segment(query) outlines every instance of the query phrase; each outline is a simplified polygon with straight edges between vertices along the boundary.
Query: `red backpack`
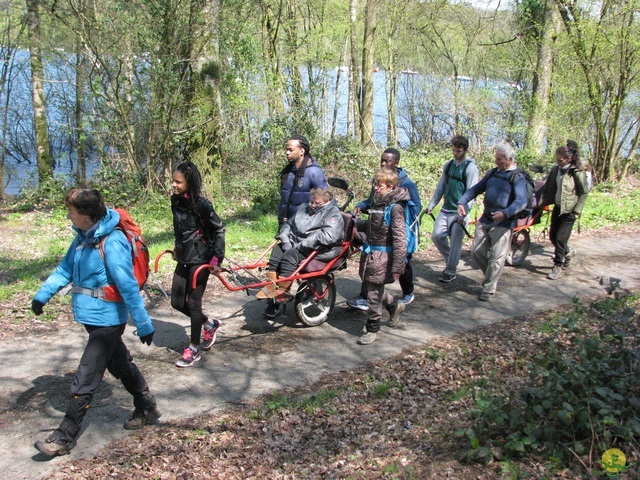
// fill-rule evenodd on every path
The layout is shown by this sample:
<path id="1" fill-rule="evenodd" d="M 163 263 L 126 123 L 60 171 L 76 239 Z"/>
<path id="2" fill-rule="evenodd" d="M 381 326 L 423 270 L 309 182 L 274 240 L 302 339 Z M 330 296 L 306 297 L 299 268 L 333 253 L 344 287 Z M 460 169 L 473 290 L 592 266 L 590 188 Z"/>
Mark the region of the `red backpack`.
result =
<path id="1" fill-rule="evenodd" d="M 150 257 L 148 249 L 142 237 L 142 232 L 139 226 L 133 220 L 130 215 L 125 209 L 120 208 L 115 210 L 120 216 L 120 220 L 115 229 L 121 230 L 125 235 L 131 247 L 132 260 L 134 275 L 141 291 L 144 287 L 150 274 L 150 266 L 149 268 Z M 118 291 L 115 285 L 109 285 L 104 288 L 104 300 L 109 301 L 123 301 L 122 297 Z M 101 257 L 105 262 L 104 242 L 107 240 L 105 236 L 99 243 L 99 252 Z"/>

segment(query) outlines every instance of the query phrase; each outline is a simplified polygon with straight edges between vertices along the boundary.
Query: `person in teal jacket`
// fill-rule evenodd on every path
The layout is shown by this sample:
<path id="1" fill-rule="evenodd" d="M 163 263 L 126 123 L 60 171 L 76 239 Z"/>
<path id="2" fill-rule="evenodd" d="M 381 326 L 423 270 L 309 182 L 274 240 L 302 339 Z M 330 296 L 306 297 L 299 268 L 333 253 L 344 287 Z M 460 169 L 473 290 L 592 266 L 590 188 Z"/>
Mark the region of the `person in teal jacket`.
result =
<path id="1" fill-rule="evenodd" d="M 70 390 L 71 396 L 65 416 L 59 427 L 46 440 L 38 440 L 34 447 L 46 456 L 66 455 L 73 448 L 80 433 L 82 421 L 106 370 L 119 380 L 132 396 L 135 409 L 132 415 L 124 424 L 124 429 L 140 429 L 146 424 L 156 423 L 161 416 L 154 397 L 121 338 L 129 315 L 133 318 L 141 342 L 151 345 L 155 328 L 147 312 L 134 275 L 131 257 L 131 248 L 124 233 L 116 229 L 119 221 L 119 213 L 106 207 L 99 191 L 94 189 L 72 189 L 66 195 L 65 204 L 76 235 L 63 259 L 34 296 L 31 308 L 36 315 L 42 314 L 44 305 L 58 292 L 71 284 L 73 314 L 76 321 L 84 325 L 89 337 L 77 371 Z M 124 301 L 106 301 L 100 292 L 108 285 L 115 285 Z M 99 244 L 103 240 L 104 261 L 99 250 Z"/>

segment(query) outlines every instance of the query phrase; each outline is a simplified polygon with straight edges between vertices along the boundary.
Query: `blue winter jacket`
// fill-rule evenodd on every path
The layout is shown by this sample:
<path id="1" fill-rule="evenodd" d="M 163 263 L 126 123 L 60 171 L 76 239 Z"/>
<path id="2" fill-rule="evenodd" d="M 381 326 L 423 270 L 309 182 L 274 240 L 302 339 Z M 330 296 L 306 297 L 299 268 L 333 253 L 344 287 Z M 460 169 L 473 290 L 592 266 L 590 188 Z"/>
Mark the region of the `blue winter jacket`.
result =
<path id="1" fill-rule="evenodd" d="M 406 172 L 401 168 L 397 168 L 398 180 L 398 188 L 403 188 L 407 190 L 411 200 L 414 204 L 412 208 L 414 214 L 416 218 L 419 217 L 422 206 L 418 190 L 414 182 L 410 180 Z M 370 209 L 372 200 L 374 196 L 374 191 L 372 186 L 370 197 L 356 204 L 357 207 L 364 211 Z"/>
<path id="2" fill-rule="evenodd" d="M 312 158 L 308 158 L 306 167 L 303 175 L 294 186 L 294 179 L 298 168 L 294 167 L 290 172 L 281 174 L 281 186 L 280 191 L 281 195 L 281 199 L 278 211 L 278 218 L 280 225 L 287 219 L 293 218 L 300 205 L 310 202 L 310 189 L 317 188 L 329 189 L 324 173 L 316 161 Z M 291 195 L 291 201 L 288 200 Z"/>
<path id="3" fill-rule="evenodd" d="M 74 286 L 95 290 L 101 287 L 115 284 L 123 298 L 124 302 L 111 302 L 80 293 L 72 293 L 72 304 L 74 317 L 77 322 L 87 325 L 103 327 L 120 325 L 126 323 L 129 313 L 133 319 L 140 337 L 148 335 L 154 331 L 152 321 L 144 307 L 144 301 L 134 276 L 131 255 L 131 248 L 124 234 L 115 228 L 119 221 L 119 214 L 111 209 L 107 209 L 107 213 L 91 230 L 85 231 L 72 227 L 77 234 L 63 259 L 52 274 L 46 280 L 36 294 L 34 299 L 45 304 L 59 291 L 72 281 Z M 105 261 L 103 261 L 98 248 L 99 240 L 105 236 L 104 249 Z"/>
<path id="4" fill-rule="evenodd" d="M 503 171 L 496 170 L 494 174 L 492 168 L 481 180 L 468 190 L 464 194 L 458 201 L 458 205 L 466 205 L 472 200 L 482 193 L 484 193 L 484 210 L 482 215 L 479 220 L 482 223 L 488 224 L 493 222 L 491 213 L 501 211 L 506 215 L 505 219 L 496 225 L 508 228 L 514 228 L 517 220 L 515 216 L 527 206 L 527 194 L 526 181 L 523 173 L 516 173 L 512 184 L 510 180 L 512 173 L 516 166 L 511 167 L 513 168 Z"/>

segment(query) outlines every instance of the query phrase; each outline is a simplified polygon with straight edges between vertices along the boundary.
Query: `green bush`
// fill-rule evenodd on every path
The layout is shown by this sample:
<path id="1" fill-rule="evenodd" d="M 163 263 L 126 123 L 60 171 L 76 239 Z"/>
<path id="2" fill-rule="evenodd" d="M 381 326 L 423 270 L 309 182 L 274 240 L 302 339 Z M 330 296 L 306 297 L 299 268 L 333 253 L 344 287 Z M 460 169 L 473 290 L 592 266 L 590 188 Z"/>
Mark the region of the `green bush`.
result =
<path id="1" fill-rule="evenodd" d="M 542 453 L 548 460 L 562 462 L 576 454 L 580 456 L 591 451 L 605 451 L 619 442 L 628 442 L 640 436 L 640 420 L 637 415 L 640 404 L 640 378 L 637 374 L 640 363 L 640 324 L 637 313 L 627 306 L 636 297 L 628 297 L 619 301 L 609 299 L 591 306 L 605 319 L 596 335 L 586 334 L 580 322 L 581 312 L 580 307 L 558 321 L 558 331 L 548 336 L 545 354 L 534 359 L 530 365 L 531 384 L 513 396 L 484 394 L 475 399 L 473 413 L 476 427 L 457 432 L 457 436 L 466 438 L 468 442 L 466 456 L 469 460 L 486 462 L 504 457 L 514 459 L 528 453 Z M 555 342 L 561 330 L 570 337 L 570 345 Z"/>

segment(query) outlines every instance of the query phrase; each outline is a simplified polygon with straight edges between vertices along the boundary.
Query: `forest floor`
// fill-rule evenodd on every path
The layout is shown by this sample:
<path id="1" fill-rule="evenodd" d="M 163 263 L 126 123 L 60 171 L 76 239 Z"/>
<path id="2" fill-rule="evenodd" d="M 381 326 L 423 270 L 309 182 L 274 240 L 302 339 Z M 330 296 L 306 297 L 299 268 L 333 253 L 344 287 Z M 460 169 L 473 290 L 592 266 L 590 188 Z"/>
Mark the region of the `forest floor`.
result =
<path id="1" fill-rule="evenodd" d="M 577 298 L 586 303 L 609 295 L 610 277 L 621 279 L 619 292 L 640 290 L 640 233 L 628 229 L 625 233 L 601 231 L 573 236 L 573 246 L 579 251 L 571 268 L 555 283 L 545 278 L 551 267 L 551 249 L 549 243 L 535 244 L 522 267 L 506 267 L 493 301 L 480 303 L 476 297 L 482 275 L 473 267 L 466 247 L 457 280 L 449 285 L 437 282 L 443 263 L 431 246 L 413 257 L 417 299 L 407 309 L 398 328 L 382 327 L 379 341 L 369 346 L 356 345 L 366 315 L 346 308 L 345 300 L 359 291 L 356 263 L 336 275 L 338 298 L 330 319 L 320 327 L 304 328 L 297 321 L 291 305 L 284 316 L 267 323 L 260 315 L 265 305 L 244 294 L 228 292 L 213 278 L 206 296 L 205 310 L 224 322 L 214 348 L 193 368 L 181 370 L 173 365 L 188 341 L 189 320 L 175 313 L 156 291 L 152 313 L 157 331 L 152 347 L 142 346 L 129 327 L 124 339 L 157 399 L 163 415 L 160 424 L 132 433 L 121 429 L 133 406 L 120 383 L 107 374 L 89 410 L 78 445 L 69 456 L 47 459 L 33 449 L 34 440 L 45 437 L 62 419 L 70 385 L 85 342 L 85 331 L 72 321 L 69 309 L 61 306 L 54 321 L 43 322 L 29 314 L 30 296 L 0 305 L 2 388 L 0 395 L 0 467 L 6 478 L 237 478 L 241 479 L 386 478 L 501 478 L 501 465 L 486 467 L 460 462 L 461 447 L 453 432 L 468 425 L 468 404 L 454 392 L 495 367 L 513 376 L 513 389 L 520 380 L 510 366 L 543 352 L 539 329 L 549 311 L 566 312 Z M 15 248 L 29 248 L 13 240 L 10 228 L 0 230 L 0 250 L 9 256 Z M 595 459 L 580 472 L 560 471 L 557 478 L 577 478 L 602 471 Z M 536 478 L 544 475 L 544 464 L 528 465 Z M 169 277 L 159 279 L 167 288 Z M 397 296 L 397 285 L 389 288 Z"/>

